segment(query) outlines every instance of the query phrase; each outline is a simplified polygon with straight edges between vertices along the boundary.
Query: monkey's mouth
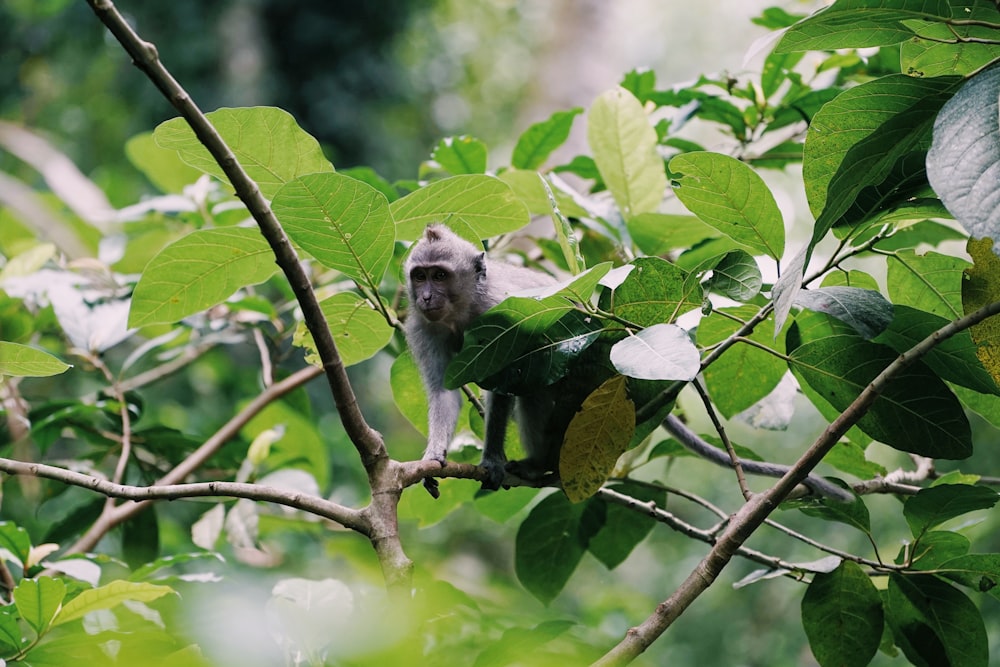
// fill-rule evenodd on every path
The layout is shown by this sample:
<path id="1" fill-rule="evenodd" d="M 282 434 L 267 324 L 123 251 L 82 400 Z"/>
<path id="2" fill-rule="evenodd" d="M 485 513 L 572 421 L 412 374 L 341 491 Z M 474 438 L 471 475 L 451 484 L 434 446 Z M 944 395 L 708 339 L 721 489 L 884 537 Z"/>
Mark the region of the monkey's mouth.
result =
<path id="1" fill-rule="evenodd" d="M 423 306 L 419 308 L 425 318 L 431 321 L 436 321 L 442 319 L 445 315 L 445 310 L 443 306 Z"/>

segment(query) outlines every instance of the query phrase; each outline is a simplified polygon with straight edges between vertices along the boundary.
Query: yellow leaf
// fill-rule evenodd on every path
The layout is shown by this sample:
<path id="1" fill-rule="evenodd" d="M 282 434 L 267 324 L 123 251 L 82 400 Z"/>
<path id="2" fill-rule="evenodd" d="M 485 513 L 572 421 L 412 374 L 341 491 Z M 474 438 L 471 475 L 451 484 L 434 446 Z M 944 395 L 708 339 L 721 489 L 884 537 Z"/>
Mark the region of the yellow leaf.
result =
<path id="1" fill-rule="evenodd" d="M 962 282 L 962 301 L 965 314 L 973 312 L 988 304 L 1000 301 L 1000 258 L 992 250 L 993 242 L 991 238 L 969 239 L 967 249 L 975 263 L 964 271 L 966 279 Z M 996 382 L 1000 383 L 1000 317 L 994 316 L 970 327 L 971 336 L 977 347 L 977 357 Z"/>
<path id="2" fill-rule="evenodd" d="M 616 375 L 603 383 L 587 397 L 569 425 L 560 454 L 559 470 L 565 494 L 573 502 L 579 502 L 588 498 L 599 490 L 613 469 L 619 457 L 626 449 L 635 430 L 635 410 L 633 401 L 627 397 L 625 376 Z"/>

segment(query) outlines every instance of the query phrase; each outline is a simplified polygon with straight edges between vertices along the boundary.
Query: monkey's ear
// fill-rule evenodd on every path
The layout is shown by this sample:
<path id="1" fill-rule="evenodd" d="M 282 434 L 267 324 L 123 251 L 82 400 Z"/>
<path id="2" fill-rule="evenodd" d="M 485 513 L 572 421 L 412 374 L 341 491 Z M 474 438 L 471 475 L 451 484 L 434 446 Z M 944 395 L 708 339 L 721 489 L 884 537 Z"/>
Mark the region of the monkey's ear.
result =
<path id="1" fill-rule="evenodd" d="M 475 258 L 473 263 L 474 269 L 478 277 L 484 277 L 486 273 L 486 253 L 481 251 Z"/>
<path id="2" fill-rule="evenodd" d="M 443 237 L 441 225 L 437 224 L 431 224 L 426 227 L 424 237 L 429 241 L 434 241 L 439 240 Z"/>

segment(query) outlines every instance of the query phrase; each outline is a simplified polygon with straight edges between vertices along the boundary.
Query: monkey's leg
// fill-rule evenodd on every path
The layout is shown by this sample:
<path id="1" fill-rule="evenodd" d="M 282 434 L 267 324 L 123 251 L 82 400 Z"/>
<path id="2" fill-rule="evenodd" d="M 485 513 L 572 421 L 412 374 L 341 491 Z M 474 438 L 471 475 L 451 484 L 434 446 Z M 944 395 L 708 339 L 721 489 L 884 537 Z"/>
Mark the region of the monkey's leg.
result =
<path id="1" fill-rule="evenodd" d="M 485 438 L 483 458 L 480 464 L 485 470 L 487 474 L 487 480 L 482 483 L 483 489 L 495 490 L 499 489 L 505 476 L 506 455 L 504 449 L 504 442 L 506 430 L 512 411 L 514 400 L 511 396 L 490 392 L 487 396 L 486 405 Z"/>
<path id="2" fill-rule="evenodd" d="M 428 393 L 429 408 L 428 419 L 428 441 L 421 460 L 435 460 L 443 467 L 446 462 L 447 448 L 454 436 L 455 429 L 462 403 L 460 391 L 454 390 L 450 391 L 442 389 Z M 437 480 L 432 477 L 426 477 L 423 482 L 426 489 L 434 498 L 438 498 L 440 494 Z"/>

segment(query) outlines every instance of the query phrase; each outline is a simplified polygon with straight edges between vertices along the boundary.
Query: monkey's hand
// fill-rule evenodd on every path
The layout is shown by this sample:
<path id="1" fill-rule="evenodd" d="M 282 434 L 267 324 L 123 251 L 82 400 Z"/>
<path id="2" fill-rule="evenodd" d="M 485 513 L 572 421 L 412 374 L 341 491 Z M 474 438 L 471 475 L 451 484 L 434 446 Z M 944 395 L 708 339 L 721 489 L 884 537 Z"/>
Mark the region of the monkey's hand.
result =
<path id="1" fill-rule="evenodd" d="M 429 445 L 422 456 L 422 460 L 430 460 L 437 461 L 443 468 L 446 464 L 446 450 L 437 448 L 436 449 Z M 423 481 L 424 487 L 434 500 L 440 498 L 440 492 L 438 480 L 432 477 L 426 477 Z"/>
<path id="2" fill-rule="evenodd" d="M 482 483 L 482 488 L 486 490 L 499 490 L 506 475 L 505 463 L 504 459 L 484 457 L 480 465 L 486 471 L 486 478 Z"/>

